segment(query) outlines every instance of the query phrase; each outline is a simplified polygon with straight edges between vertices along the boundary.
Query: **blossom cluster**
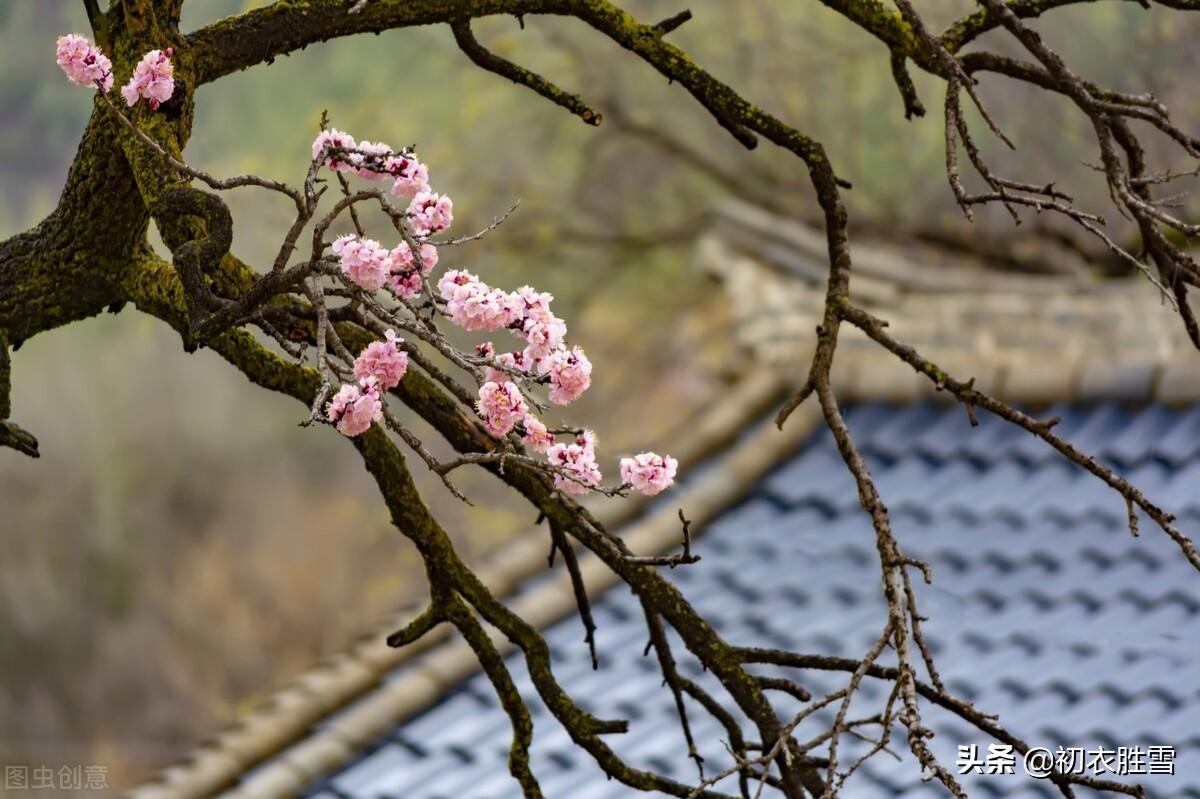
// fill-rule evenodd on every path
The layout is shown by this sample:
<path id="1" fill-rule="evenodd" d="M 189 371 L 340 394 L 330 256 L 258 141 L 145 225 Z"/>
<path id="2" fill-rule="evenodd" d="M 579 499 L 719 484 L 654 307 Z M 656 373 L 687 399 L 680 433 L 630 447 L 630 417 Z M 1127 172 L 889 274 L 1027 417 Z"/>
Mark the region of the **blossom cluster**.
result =
<path id="1" fill-rule="evenodd" d="M 370 292 L 375 292 L 386 286 L 394 293 L 406 299 L 413 299 L 420 294 L 422 286 L 421 275 L 426 275 L 438 264 L 438 252 L 434 245 L 425 242 L 419 245 L 420 270 L 416 266 L 417 257 L 408 243 L 402 241 L 394 248 L 389 250 L 373 239 L 361 239 L 353 234 L 340 237 L 333 242 L 331 249 L 338 256 L 341 270 L 353 283 Z"/>
<path id="2" fill-rule="evenodd" d="M 602 475 L 596 460 L 596 436 L 589 430 L 569 442 L 561 442 L 532 411 L 519 383 L 548 384 L 548 400 L 557 405 L 569 405 L 591 386 L 592 365 L 582 348 L 566 343 L 567 325 L 551 311 L 552 295 L 527 285 L 511 292 L 491 286 L 469 271 L 449 268 L 436 282 L 436 295 L 428 298 L 433 309 L 465 331 L 493 333 L 506 330 L 525 343 L 522 349 L 498 354 L 491 340 L 475 347 L 485 367 L 475 406 L 489 433 L 500 438 L 515 432 L 527 447 L 546 456 L 557 488 L 571 494 L 582 494 L 600 485 Z M 426 239 L 446 229 L 453 221 L 453 201 L 429 188 L 429 171 L 413 154 L 396 152 L 383 142 L 360 142 L 342 130 L 323 130 L 312 143 L 312 158 L 329 170 L 373 180 L 393 180 L 392 194 L 411 198 L 405 217 L 419 248 L 419 259 L 406 240 L 391 250 L 374 240 L 346 234 L 331 243 L 344 277 L 369 293 L 386 288 L 407 300 L 416 299 L 425 289 L 424 279 L 438 263 L 437 248 Z M 358 357 L 353 370 L 359 385 L 343 386 L 327 407 L 327 416 L 345 436 L 359 435 L 382 416 L 380 393 L 397 385 L 407 366 L 407 354 L 397 349 L 395 336 L 390 330 L 386 342 L 372 342 Z M 643 453 L 620 461 L 623 484 L 648 495 L 658 494 L 673 482 L 678 464 L 672 457 Z"/>
<path id="3" fill-rule="evenodd" d="M 676 460 L 669 456 L 662 456 L 649 452 L 645 452 L 630 458 L 623 458 L 620 462 L 620 470 L 622 481 L 636 490 L 649 495 L 658 494 L 673 483 L 678 464 Z"/>
<path id="4" fill-rule="evenodd" d="M 344 384 L 327 405 L 326 416 L 344 436 L 354 437 L 367 431 L 373 423 L 380 421 L 383 417 L 382 401 L 379 395 L 379 388 L 371 378 L 358 384 Z"/>
<path id="5" fill-rule="evenodd" d="M 316 159 L 326 152 L 323 165 L 332 171 L 342 173 L 353 173 L 365 179 L 379 181 L 392 180 L 391 194 L 399 197 L 414 198 L 413 207 L 409 209 L 412 214 L 419 208 L 424 214 L 431 195 L 435 206 L 443 200 L 439 221 L 444 221 L 439 230 L 449 226 L 452 215 L 452 205 L 449 200 L 429 193 L 429 177 L 427 167 L 413 155 L 395 151 L 387 144 L 380 142 L 359 142 L 351 135 L 336 129 L 321 131 L 312 144 L 312 158 Z M 343 150 L 347 152 L 334 154 L 327 150 Z M 425 194 L 418 203 L 415 198 Z"/>
<path id="6" fill-rule="evenodd" d="M 102 87 L 105 92 L 110 91 L 113 85 L 112 64 L 108 57 L 85 37 L 75 34 L 69 34 L 58 37 L 56 50 L 57 62 L 72 82 L 88 88 Z"/>
<path id="7" fill-rule="evenodd" d="M 56 60 L 71 82 L 90 88 L 98 88 L 106 93 L 112 89 L 114 81 L 111 61 L 100 49 L 86 38 L 76 33 L 58 37 L 56 44 Z M 171 48 L 148 51 L 136 66 L 130 79 L 120 91 L 128 106 L 132 107 L 142 98 L 146 99 L 152 111 L 170 99 L 174 92 L 174 68 L 170 59 L 174 53 Z"/>
<path id="8" fill-rule="evenodd" d="M 354 437 L 367 431 L 373 423 L 381 421 L 383 417 L 383 401 L 379 392 L 386 392 L 400 383 L 408 367 L 408 353 L 400 348 L 402 341 L 393 330 L 388 330 L 384 340 L 372 342 L 358 355 L 353 365 L 353 372 L 358 384 L 344 384 L 326 406 L 326 418 L 344 435 Z"/>
<path id="9" fill-rule="evenodd" d="M 566 474 L 556 474 L 554 478 L 555 486 L 566 493 L 578 495 L 586 493 L 590 488 L 599 484 L 602 478 L 600 471 L 596 463 L 596 436 L 590 431 L 586 431 L 570 444 L 557 443 L 550 447 L 546 454 L 550 463 L 560 468 Z"/>
<path id="10" fill-rule="evenodd" d="M 173 53 L 170 47 L 164 51 L 152 50 L 145 54 L 136 67 L 130 81 L 122 87 L 121 94 L 128 106 L 133 107 L 140 98 L 145 98 L 151 110 L 155 110 L 172 96 L 174 89 L 174 69 L 170 59 Z"/>
<path id="11" fill-rule="evenodd" d="M 515 432 L 529 449 L 546 455 L 557 489 L 579 495 L 599 486 L 602 476 L 596 460 L 596 436 L 588 430 L 564 443 L 531 410 L 518 381 L 549 385 L 549 401 L 559 405 L 571 404 L 591 385 L 592 364 L 580 347 L 566 345 L 567 324 L 550 310 L 553 296 L 526 285 L 513 292 L 491 287 L 466 270 L 447 270 L 437 282 L 437 296 L 429 295 L 429 306 L 466 331 L 509 332 L 526 343 L 522 350 L 498 354 L 490 340 L 476 347 L 486 369 L 475 406 L 490 433 L 500 438 Z M 406 300 L 417 299 L 426 289 L 426 278 L 439 263 L 438 249 L 428 238 L 449 228 L 453 221 L 453 201 L 430 188 L 428 168 L 408 150 L 396 151 L 383 142 L 359 141 L 341 130 L 323 130 L 312 143 L 312 159 L 333 172 L 352 174 L 371 181 L 392 181 L 391 194 L 410 199 L 405 216 L 412 235 L 390 249 L 371 239 L 353 235 L 340 236 L 330 245 L 345 278 L 368 293 L 386 289 Z M 325 406 L 325 418 L 348 437 L 360 436 L 385 417 L 382 394 L 398 386 L 407 371 L 409 358 L 394 330 L 388 330 L 383 341 L 370 342 L 353 361 L 354 383 L 342 385 Z M 85 37 L 73 33 L 57 38 L 56 61 L 72 83 L 109 92 L 115 83 L 110 59 Z M 175 89 L 173 51 L 169 48 L 147 51 L 120 92 L 129 108 L 144 98 L 152 111 L 171 99 Z M 643 453 L 619 461 L 623 485 L 652 496 L 672 484 L 678 464 L 672 457 Z"/>

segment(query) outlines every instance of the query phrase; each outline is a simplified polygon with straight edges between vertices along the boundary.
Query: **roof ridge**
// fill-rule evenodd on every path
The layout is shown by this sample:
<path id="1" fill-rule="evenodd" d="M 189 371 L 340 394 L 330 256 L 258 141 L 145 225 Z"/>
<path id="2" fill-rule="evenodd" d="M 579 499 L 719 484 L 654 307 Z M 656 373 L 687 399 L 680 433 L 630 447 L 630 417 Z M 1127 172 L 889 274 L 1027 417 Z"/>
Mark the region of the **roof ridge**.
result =
<path id="1" fill-rule="evenodd" d="M 902 248 L 860 243 L 853 246 L 856 303 L 888 320 L 895 335 L 959 380 L 976 377 L 976 386 L 1004 400 L 1037 405 L 1060 401 L 1160 402 L 1176 406 L 1200 401 L 1200 360 L 1176 314 L 1147 280 L 1091 280 L 1080 277 L 1014 274 L 920 262 Z M 806 366 L 824 310 L 827 257 L 825 235 L 806 225 L 741 202 L 730 202 L 717 208 L 717 223 L 697 242 L 697 258 L 701 269 L 722 281 L 729 296 L 739 343 L 757 364 L 791 373 Z M 842 399 L 906 402 L 936 394 L 933 381 L 878 346 L 858 330 L 846 326 L 840 339 L 834 377 Z"/>

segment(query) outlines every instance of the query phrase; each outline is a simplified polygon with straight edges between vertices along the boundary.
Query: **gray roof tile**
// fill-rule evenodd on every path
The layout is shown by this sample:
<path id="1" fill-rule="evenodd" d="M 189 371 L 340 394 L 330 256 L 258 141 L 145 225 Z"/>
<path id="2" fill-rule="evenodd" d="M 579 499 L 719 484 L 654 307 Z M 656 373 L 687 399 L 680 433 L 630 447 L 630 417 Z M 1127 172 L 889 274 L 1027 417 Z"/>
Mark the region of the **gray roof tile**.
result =
<path id="1" fill-rule="evenodd" d="M 1137 540 L 1125 529 L 1125 504 L 1099 481 L 1073 467 L 1033 436 L 983 414 L 974 429 L 959 408 L 870 404 L 849 408 L 848 419 L 908 552 L 932 563 L 935 584 L 917 586 L 930 645 L 946 683 L 1032 743 L 1047 746 L 1176 745 L 1177 775 L 1144 777 L 1150 797 L 1200 797 L 1200 583 L 1172 543 L 1146 522 Z M 702 561 L 671 573 L 685 595 L 733 642 L 833 654 L 860 655 L 878 635 L 882 608 L 873 535 L 828 433 L 819 433 L 803 451 L 766 478 L 750 496 L 712 523 L 694 543 Z M 439 705 L 400 726 L 373 751 L 309 792 L 311 798 L 492 799 L 520 794 L 505 766 L 511 731 L 484 675 L 477 675 Z M 652 766 L 683 782 L 695 779 L 672 703 L 653 657 L 643 658 L 644 622 L 630 590 L 619 586 L 594 600 L 603 669 L 592 672 L 578 618 L 566 619 L 546 631 L 561 683 L 599 716 L 629 718 L 630 733 L 605 739 L 618 754 L 643 767 Z M 1111 405 L 1054 407 L 1037 417 L 1062 416 L 1057 430 L 1133 479 L 1152 499 L 1193 527 L 1200 517 L 1200 408 L 1177 410 L 1154 406 L 1135 410 Z M 534 719 L 533 767 L 548 798 L 606 799 L 634 793 L 603 775 L 540 703 L 519 656 L 507 660 Z M 869 762 L 843 792 L 846 797 L 900 796 L 917 799 L 943 794 L 922 780 L 900 736 L 893 744 L 903 763 L 882 754 Z M 927 707 L 935 753 L 953 765 L 958 743 L 989 743 L 953 716 Z M 1050 797 L 1050 786 L 1019 777 L 967 776 L 963 783 L 976 797 Z M 701 712 L 692 712 L 693 729 L 709 770 L 725 765 L 724 729 Z M 797 678 L 816 694 L 844 685 L 845 675 L 808 671 Z M 875 712 L 885 698 L 883 685 L 867 681 L 853 708 Z M 677 644 L 680 669 L 705 686 L 716 684 Z M 815 735 L 831 716 L 832 708 L 800 725 L 798 736 Z M 784 713 L 801 705 L 774 691 L 770 697 Z M 861 750 L 861 742 L 843 739 L 845 756 Z M 757 673 L 789 674 L 764 665 Z"/>

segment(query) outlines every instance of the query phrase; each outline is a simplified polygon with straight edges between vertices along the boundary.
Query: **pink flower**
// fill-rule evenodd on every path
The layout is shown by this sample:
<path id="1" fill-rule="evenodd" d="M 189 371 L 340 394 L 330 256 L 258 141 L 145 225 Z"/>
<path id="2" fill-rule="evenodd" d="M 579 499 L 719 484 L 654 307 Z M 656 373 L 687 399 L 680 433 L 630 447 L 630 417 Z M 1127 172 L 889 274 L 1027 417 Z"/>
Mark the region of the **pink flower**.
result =
<path id="1" fill-rule="evenodd" d="M 422 289 L 422 282 L 416 266 L 412 251 L 407 242 L 401 241 L 391 252 L 391 264 L 388 284 L 394 293 L 406 299 L 413 299 L 419 295 Z M 422 245 L 420 250 L 423 270 L 425 274 L 429 273 L 437 262 L 436 248 L 431 245 Z"/>
<path id="2" fill-rule="evenodd" d="M 438 284 L 440 294 L 447 304 L 447 309 L 451 321 L 470 331 L 488 330 L 493 331 L 506 328 L 514 322 L 518 311 L 511 295 L 498 289 L 494 289 L 479 281 L 477 277 L 465 271 L 451 270 L 444 273 Z"/>
<path id="3" fill-rule="evenodd" d="M 560 467 L 568 475 L 554 474 L 555 487 L 569 494 L 578 495 L 586 493 L 590 487 L 597 485 L 602 478 L 595 461 L 595 436 L 590 430 L 570 444 L 556 443 L 547 450 L 547 458 L 551 464 Z"/>
<path id="4" fill-rule="evenodd" d="M 660 456 L 654 453 L 645 452 L 630 458 L 623 458 L 620 462 L 620 471 L 623 482 L 629 484 L 636 490 L 647 495 L 655 495 L 667 488 L 673 483 L 678 464 L 676 460 L 669 456 Z"/>
<path id="5" fill-rule="evenodd" d="M 389 176 L 385 170 L 386 161 L 384 157 L 389 155 L 392 151 L 389 145 L 381 142 L 373 143 L 364 141 L 357 143 L 356 150 L 361 152 L 351 153 L 348 159 L 353 166 L 356 174 L 360 177 L 373 180 L 386 180 Z"/>
<path id="6" fill-rule="evenodd" d="M 439 254 L 436 246 L 429 243 L 422 243 L 419 248 L 419 253 L 422 263 L 423 270 L 427 273 L 437 266 L 439 259 Z M 408 243 L 405 243 L 406 248 Z"/>
<path id="7" fill-rule="evenodd" d="M 57 62 L 72 83 L 90 88 L 96 88 L 98 83 L 107 92 L 113 87 L 112 63 L 99 48 L 95 46 L 85 37 L 75 34 L 70 34 L 58 37 L 56 44 L 56 52 Z"/>
<path id="8" fill-rule="evenodd" d="M 528 410 L 525 402 L 515 384 L 510 382 L 499 383 L 488 381 L 480 388 L 477 409 L 485 417 L 487 429 L 494 435 L 502 436 L 508 433 L 516 423 L 526 416 Z"/>
<path id="9" fill-rule="evenodd" d="M 408 241 L 401 241 L 391 252 L 391 269 L 398 272 L 405 272 L 410 270 L 417 261 L 413 256 L 413 248 L 408 246 Z M 422 244 L 420 248 L 421 258 L 421 271 L 428 275 L 438 263 L 438 248 L 430 244 Z"/>
<path id="10" fill-rule="evenodd" d="M 554 296 L 547 292 L 540 292 L 530 286 L 526 285 L 518 289 L 514 294 L 521 301 L 521 315 L 523 319 L 529 316 L 550 315 L 550 304 Z"/>
<path id="11" fill-rule="evenodd" d="M 422 289 L 422 284 L 420 275 L 414 267 L 400 272 L 393 271 L 388 278 L 387 284 L 394 293 L 402 298 L 411 300 L 419 296 Z"/>
<path id="12" fill-rule="evenodd" d="M 523 439 L 524 443 L 537 452 L 546 453 L 555 443 L 555 438 L 541 421 L 531 415 L 527 415 L 523 421 L 524 432 Z"/>
<path id="13" fill-rule="evenodd" d="M 528 372 L 532 364 L 526 359 L 523 353 L 515 352 L 508 352 L 495 357 L 496 362 L 504 366 Z M 500 369 L 488 366 L 486 372 L 486 380 L 500 383 L 510 381 L 512 378 L 510 374 Z M 486 355 L 483 357 L 492 357 L 492 355 Z"/>
<path id="14" fill-rule="evenodd" d="M 169 47 L 166 51 L 152 50 L 145 54 L 137 65 L 129 82 L 122 87 L 121 92 L 128 106 L 133 107 L 141 97 L 146 98 L 151 109 L 155 110 L 172 96 L 174 89 L 173 66 L 170 60 L 173 51 Z"/>
<path id="15" fill-rule="evenodd" d="M 438 281 L 437 286 L 440 295 L 448 304 L 465 293 L 470 285 L 478 282 L 478 278 L 465 270 L 447 270 Z"/>
<path id="16" fill-rule="evenodd" d="M 557 349 L 548 357 L 548 366 L 551 382 L 551 388 L 549 392 L 549 399 L 556 404 L 565 405 L 571 403 L 589 388 L 592 365 L 580 347 L 576 346 L 569 350 L 565 349 Z"/>
<path id="17" fill-rule="evenodd" d="M 524 286 L 513 293 L 513 301 L 517 304 L 521 323 L 521 335 L 525 338 L 529 345 L 525 352 L 531 363 L 537 366 L 540 374 L 549 369 L 545 359 L 555 350 L 562 346 L 567 330 L 565 323 L 551 312 L 550 303 L 553 298 L 549 293 L 539 292 L 528 286 Z"/>
<path id="18" fill-rule="evenodd" d="M 411 197 L 421 192 L 428 190 L 428 171 L 425 165 L 414 157 L 402 156 L 395 156 L 388 159 L 384 165 L 385 171 L 395 178 L 391 191 L 394 196 Z"/>
<path id="19" fill-rule="evenodd" d="M 417 192 L 410 203 L 407 211 L 414 230 L 420 237 L 428 236 L 441 231 L 449 227 L 453 220 L 453 204 L 449 197 L 444 196 L 431 192 L 426 188 Z"/>
<path id="20" fill-rule="evenodd" d="M 363 389 L 356 385 L 344 384 L 327 405 L 326 415 L 330 422 L 335 424 L 339 432 L 349 437 L 354 437 L 368 430 L 372 423 L 380 421 L 383 417 L 382 406 L 377 390 L 372 380 L 368 380 L 368 384 Z"/>
<path id="21" fill-rule="evenodd" d="M 408 362 L 408 353 L 400 349 L 398 343 L 403 340 L 398 338 L 394 330 L 387 330 L 386 341 L 373 341 L 359 354 L 354 363 L 354 376 L 361 382 L 373 377 L 379 389 L 386 391 L 398 385 L 407 370 Z"/>
<path id="22" fill-rule="evenodd" d="M 377 241 L 369 239 L 359 239 L 353 235 L 341 236 L 333 242 L 332 251 L 339 256 L 342 270 L 353 282 L 368 291 L 376 291 L 386 284 L 392 270 L 391 253 L 385 248 L 381 247 Z"/>
<path id="23" fill-rule="evenodd" d="M 331 129 L 319 133 L 312 145 L 312 159 L 317 159 L 326 147 L 352 149 L 358 146 L 355 139 L 348 134 L 336 129 Z M 335 172 L 347 172 L 355 168 L 343 155 L 342 159 L 329 157 L 325 161 L 323 165 Z"/>
<path id="24" fill-rule="evenodd" d="M 529 345 L 525 350 L 525 355 L 536 367 L 539 374 L 544 374 L 549 368 L 548 359 L 551 353 L 563 347 L 566 330 L 565 322 L 555 316 L 547 320 L 525 320 L 523 333 Z"/>

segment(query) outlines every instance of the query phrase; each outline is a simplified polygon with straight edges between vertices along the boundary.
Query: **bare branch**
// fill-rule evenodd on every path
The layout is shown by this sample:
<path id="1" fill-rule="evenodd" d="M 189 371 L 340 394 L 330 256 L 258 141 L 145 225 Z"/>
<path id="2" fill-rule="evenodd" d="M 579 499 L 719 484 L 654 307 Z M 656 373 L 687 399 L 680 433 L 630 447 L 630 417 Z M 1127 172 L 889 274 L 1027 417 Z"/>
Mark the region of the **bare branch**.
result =
<path id="1" fill-rule="evenodd" d="M 450 23 L 457 45 L 476 65 L 520 85 L 524 85 L 554 103 L 568 110 L 588 124 L 598 126 L 602 121 L 602 115 L 583 102 L 577 95 L 567 93 L 536 73 L 498 56 L 484 48 L 475 38 L 471 31 L 469 19 Z"/>

